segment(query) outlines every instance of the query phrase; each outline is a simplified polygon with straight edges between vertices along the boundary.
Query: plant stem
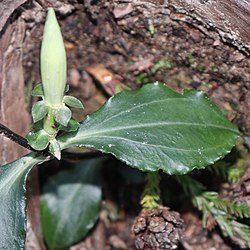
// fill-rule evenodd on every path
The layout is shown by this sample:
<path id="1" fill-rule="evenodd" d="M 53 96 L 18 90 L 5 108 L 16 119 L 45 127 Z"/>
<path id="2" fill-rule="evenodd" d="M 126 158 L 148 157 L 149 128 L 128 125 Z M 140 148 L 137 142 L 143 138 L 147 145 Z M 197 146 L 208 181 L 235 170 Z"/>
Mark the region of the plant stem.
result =
<path id="1" fill-rule="evenodd" d="M 24 147 L 29 150 L 36 152 L 39 152 L 35 150 L 30 146 L 25 138 L 17 134 L 2 124 L 0 122 L 0 135 L 3 135 L 16 143 Z"/>
<path id="2" fill-rule="evenodd" d="M 4 136 L 27 149 L 35 152 L 39 152 L 46 156 L 50 154 L 48 150 L 40 151 L 38 151 L 32 148 L 27 142 L 27 140 L 23 137 L 17 134 L 2 124 L 0 122 L 0 135 L 4 135 Z M 102 156 L 104 155 L 98 152 L 77 153 L 71 152 L 64 152 L 63 157 L 63 159 L 70 159 L 79 160 L 93 158 Z"/>
<path id="3" fill-rule="evenodd" d="M 44 120 L 44 129 L 48 134 L 50 138 L 50 140 L 55 138 L 56 135 L 58 131 L 55 126 L 55 119 L 53 114 L 53 110 L 50 106 L 49 108 L 48 113 L 45 117 Z"/>
<path id="4" fill-rule="evenodd" d="M 35 152 L 39 152 L 46 156 L 50 154 L 48 150 L 40 151 L 38 151 L 34 149 L 28 144 L 26 139 L 23 137 L 17 134 L 2 124 L 0 122 L 0 135 L 4 135 L 4 136 L 18 144 L 23 147 L 27 149 Z M 93 158 L 102 156 L 104 155 L 98 152 L 77 153 L 71 152 L 66 152 L 63 154 L 63 158 L 66 159 L 72 159 L 77 160 Z"/>
<path id="5" fill-rule="evenodd" d="M 159 186 L 160 182 L 160 176 L 158 172 L 148 172 L 146 176 L 146 185 L 142 195 L 141 202 L 141 203 L 143 210 L 151 210 L 159 207 L 161 205 L 159 204 L 160 198 L 160 190 Z"/>

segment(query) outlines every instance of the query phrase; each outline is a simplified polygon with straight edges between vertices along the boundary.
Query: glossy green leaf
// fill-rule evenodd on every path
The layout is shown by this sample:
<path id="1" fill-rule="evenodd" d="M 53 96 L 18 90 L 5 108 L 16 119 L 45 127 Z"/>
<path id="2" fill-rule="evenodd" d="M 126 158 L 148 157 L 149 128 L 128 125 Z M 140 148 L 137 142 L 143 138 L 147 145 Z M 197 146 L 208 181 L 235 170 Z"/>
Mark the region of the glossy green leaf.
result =
<path id="1" fill-rule="evenodd" d="M 40 130 L 36 132 L 33 131 L 29 133 L 26 137 L 30 146 L 31 146 L 36 150 L 43 150 L 48 146 L 49 142 L 48 134 L 43 130 Z"/>
<path id="2" fill-rule="evenodd" d="M 75 119 L 71 118 L 66 127 L 61 125 L 59 126 L 59 130 L 62 130 L 66 132 L 73 132 L 77 130 L 79 126 L 79 124 Z"/>
<path id="3" fill-rule="evenodd" d="M 13 162 L 6 165 L 0 167 L 0 249 L 3 250 L 13 249 L 17 250 L 24 248 L 26 229 L 26 186 L 25 184 L 27 176 L 31 168 L 35 165 L 43 162 L 47 159 L 42 156 L 38 156 L 37 157 L 35 153 L 31 153 Z"/>
<path id="4" fill-rule="evenodd" d="M 81 102 L 81 101 L 76 98 L 72 96 L 64 96 L 63 98 L 63 102 L 70 107 L 77 108 L 82 108 L 82 109 L 84 108 L 82 103 Z"/>
<path id="5" fill-rule="evenodd" d="M 44 97 L 42 96 L 44 96 L 43 87 L 42 89 L 42 84 L 37 84 L 32 91 L 32 96 Z"/>
<path id="6" fill-rule="evenodd" d="M 159 83 L 145 85 L 141 90 L 133 92 L 125 91 L 120 93 L 109 99 L 101 109 L 89 116 L 86 120 L 81 123 L 77 132 L 73 134 L 66 134 L 59 138 L 62 149 L 75 146 L 94 148 L 103 152 L 112 154 L 129 165 L 133 166 L 146 171 L 154 171 L 161 169 L 165 172 L 171 174 L 181 174 L 186 173 L 196 168 L 202 168 L 216 161 L 221 158 L 231 150 L 239 133 L 236 127 L 230 123 L 216 105 L 210 101 L 204 93 L 200 91 L 187 91 L 183 94 L 179 94 Z"/>
<path id="7" fill-rule="evenodd" d="M 71 118 L 72 114 L 71 110 L 67 107 L 63 105 L 64 106 L 62 106 L 55 112 L 55 116 L 56 120 L 59 124 L 65 126 L 66 128 Z"/>
<path id="8" fill-rule="evenodd" d="M 45 102 L 46 101 L 39 101 L 35 103 L 32 108 L 32 112 L 33 122 L 35 123 L 41 120 L 45 117 L 48 112 L 48 107 Z"/>
<path id="9" fill-rule="evenodd" d="M 102 159 L 85 160 L 78 164 L 68 170 L 62 171 L 52 177 L 46 184 L 43 189 L 43 193 L 41 197 L 41 218 L 44 236 L 46 242 L 50 250 L 63 249 L 82 239 L 94 225 L 98 218 L 101 206 L 101 199 L 102 193 L 99 184 L 99 176 Z"/>

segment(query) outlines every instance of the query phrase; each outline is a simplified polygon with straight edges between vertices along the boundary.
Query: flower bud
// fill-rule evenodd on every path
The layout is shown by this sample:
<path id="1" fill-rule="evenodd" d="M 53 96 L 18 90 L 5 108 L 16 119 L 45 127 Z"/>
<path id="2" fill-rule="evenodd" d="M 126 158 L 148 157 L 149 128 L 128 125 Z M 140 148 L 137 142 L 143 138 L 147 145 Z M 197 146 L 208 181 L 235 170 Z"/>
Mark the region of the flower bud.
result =
<path id="1" fill-rule="evenodd" d="M 56 18 L 53 8 L 49 8 L 45 25 L 41 51 L 40 57 L 41 65 L 41 71 L 42 83 L 44 94 L 44 99 L 49 105 L 53 107 L 57 107 L 61 105 L 66 85 L 66 54 L 62 37 L 59 25 Z"/>

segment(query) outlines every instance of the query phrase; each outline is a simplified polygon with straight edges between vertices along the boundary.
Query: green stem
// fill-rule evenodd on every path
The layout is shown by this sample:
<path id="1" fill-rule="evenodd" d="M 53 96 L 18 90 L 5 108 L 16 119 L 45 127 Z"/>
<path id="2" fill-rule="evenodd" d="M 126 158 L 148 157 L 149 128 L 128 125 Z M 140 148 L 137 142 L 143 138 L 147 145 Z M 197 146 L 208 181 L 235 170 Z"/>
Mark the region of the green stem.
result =
<path id="1" fill-rule="evenodd" d="M 55 138 L 58 131 L 56 127 L 56 122 L 54 117 L 53 110 L 50 106 L 48 112 L 48 113 L 44 119 L 44 129 L 48 134 L 50 138 L 50 140 L 54 139 Z"/>
<path id="2" fill-rule="evenodd" d="M 151 210 L 159 207 L 160 205 L 159 200 L 160 202 L 160 190 L 159 186 L 160 182 L 160 176 L 158 172 L 148 172 L 146 176 L 146 185 L 142 195 L 141 202 L 141 203 L 143 210 Z"/>

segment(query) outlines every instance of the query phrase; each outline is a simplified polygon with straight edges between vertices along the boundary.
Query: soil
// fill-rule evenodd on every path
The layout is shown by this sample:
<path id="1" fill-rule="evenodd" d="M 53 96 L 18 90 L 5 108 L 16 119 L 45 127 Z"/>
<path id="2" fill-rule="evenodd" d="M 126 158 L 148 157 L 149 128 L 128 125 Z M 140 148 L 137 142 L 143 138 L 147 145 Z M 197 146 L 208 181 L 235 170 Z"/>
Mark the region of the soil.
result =
<path id="1" fill-rule="evenodd" d="M 107 1 L 103 0 L 95 1 L 87 1 L 83 3 L 75 1 L 68 1 L 54 4 L 58 11 L 58 17 L 61 27 L 67 52 L 68 68 L 68 82 L 71 94 L 82 100 L 85 106 L 84 112 L 75 111 L 75 117 L 80 121 L 88 114 L 96 110 L 112 95 L 119 89 L 127 88 L 136 89 L 146 83 L 159 81 L 180 92 L 184 89 L 197 89 L 205 91 L 211 99 L 225 111 L 229 119 L 237 125 L 246 139 L 250 136 L 250 58 L 231 45 L 222 42 L 219 35 L 213 30 L 209 30 L 199 23 L 194 21 L 190 16 L 176 12 L 175 8 L 165 8 L 161 0 L 133 1 Z M 112 182 L 112 176 L 106 176 L 106 183 L 104 187 L 105 201 L 99 222 L 89 236 L 82 242 L 69 248 L 70 250 L 83 249 L 131 249 L 135 249 L 134 242 L 134 237 L 130 229 L 136 216 L 140 211 L 139 202 L 144 183 L 128 183 L 123 179 Z M 35 83 L 40 83 L 39 62 L 39 54 L 45 13 L 38 1 L 33 3 L 29 2 L 23 5 L 19 10 L 26 25 L 23 60 L 27 97 Z M 215 230 L 210 232 L 202 228 L 199 214 L 191 208 L 190 204 L 181 209 L 174 202 L 162 201 L 168 206 L 180 213 L 186 224 L 182 246 L 178 249 L 241 249 L 222 236 L 220 232 Z M 171 189 L 178 184 L 169 177 L 164 177 L 162 183 Z M 107 172 L 115 173 L 116 160 L 111 159 L 107 166 Z M 30 109 L 34 100 L 28 100 Z M 177 187 L 176 196 L 182 192 Z M 114 211 L 113 217 L 106 212 Z"/>

